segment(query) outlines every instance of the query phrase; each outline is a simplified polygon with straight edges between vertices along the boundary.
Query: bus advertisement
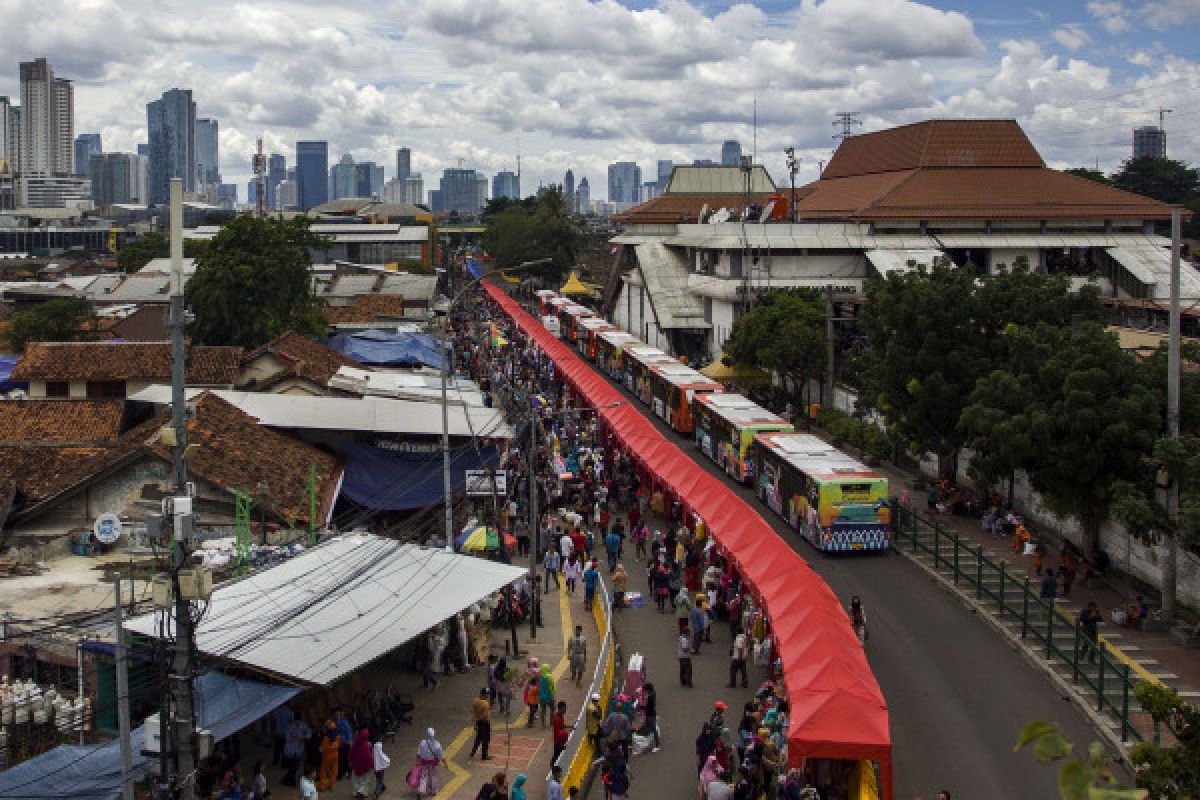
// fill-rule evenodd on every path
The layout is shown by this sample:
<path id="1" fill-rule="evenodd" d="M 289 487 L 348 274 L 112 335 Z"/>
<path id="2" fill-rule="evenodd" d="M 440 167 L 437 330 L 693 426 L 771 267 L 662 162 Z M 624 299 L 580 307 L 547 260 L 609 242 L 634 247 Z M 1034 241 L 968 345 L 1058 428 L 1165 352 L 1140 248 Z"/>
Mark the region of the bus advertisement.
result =
<path id="1" fill-rule="evenodd" d="M 594 360 L 596 356 L 597 340 L 597 335 L 602 332 L 615 330 L 614 326 L 602 317 L 581 317 L 577 323 L 577 345 L 580 352 L 590 360 Z"/>
<path id="2" fill-rule="evenodd" d="M 692 402 L 695 395 L 701 393 L 723 392 L 725 388 L 723 384 L 711 379 L 685 364 L 675 362 L 667 364 L 656 364 L 651 366 L 646 376 L 649 394 L 649 402 L 655 414 L 664 420 L 677 432 L 690 435 L 693 431 Z"/>
<path id="3" fill-rule="evenodd" d="M 623 351 L 628 347 L 642 344 L 638 338 L 624 331 L 615 329 L 597 332 L 593 337 L 596 346 L 594 356 L 597 363 L 603 372 L 615 379 L 621 380 L 620 370 Z"/>
<path id="4" fill-rule="evenodd" d="M 756 492 L 764 503 L 783 518 L 821 552 L 840 552 L 885 550 L 890 546 L 892 533 L 887 479 L 814 435 L 801 433 L 758 433 L 751 450 L 756 478 Z"/>
<path id="5" fill-rule="evenodd" d="M 696 446 L 709 458 L 715 462 L 729 475 L 741 483 L 751 483 L 754 473 L 752 460 L 749 455 L 755 434 L 766 432 L 791 432 L 794 427 L 781 417 L 763 408 L 742 395 L 729 393 L 696 393 L 692 400 L 692 414 L 694 421 Z"/>
<path id="6" fill-rule="evenodd" d="M 578 340 L 578 323 L 580 319 L 595 317 L 595 312 L 587 307 L 573 303 L 558 306 L 557 313 L 562 329 L 562 337 L 565 341 L 574 342 Z"/>
<path id="7" fill-rule="evenodd" d="M 625 348 L 622 354 L 620 367 L 626 388 L 637 396 L 643 403 L 650 404 L 650 398 L 648 376 L 651 369 L 654 365 L 664 364 L 668 365 L 679 364 L 677 360 L 660 349 L 649 345 L 637 344 Z"/>

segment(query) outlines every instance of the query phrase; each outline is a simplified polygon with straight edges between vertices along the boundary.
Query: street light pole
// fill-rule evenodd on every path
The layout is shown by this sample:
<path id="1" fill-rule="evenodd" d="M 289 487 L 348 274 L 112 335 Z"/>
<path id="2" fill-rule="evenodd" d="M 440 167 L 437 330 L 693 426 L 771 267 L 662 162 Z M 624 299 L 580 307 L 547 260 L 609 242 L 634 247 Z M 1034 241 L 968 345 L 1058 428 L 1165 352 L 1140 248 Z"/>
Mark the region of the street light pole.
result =
<path id="1" fill-rule="evenodd" d="M 1171 439 L 1178 441 L 1180 434 L 1181 313 L 1180 298 L 1181 244 L 1181 207 L 1175 204 L 1172 208 L 1169 339 L 1168 344 L 1167 433 Z M 1164 619 L 1168 624 L 1173 621 L 1176 613 L 1176 597 L 1178 545 L 1173 532 L 1169 531 L 1164 536 L 1165 555 L 1162 567 L 1162 611 Z M 1167 513 L 1172 526 L 1178 523 L 1179 493 L 1179 475 L 1172 475 L 1167 492 Z"/>
<path id="2" fill-rule="evenodd" d="M 535 610 L 539 599 L 536 595 L 537 589 L 535 578 L 537 574 L 537 559 L 541 550 L 541 535 L 538 506 L 537 465 L 538 437 L 538 421 L 537 410 L 531 395 L 530 400 L 530 429 L 528 463 L 529 475 L 530 539 L 529 563 L 531 592 L 530 615 L 530 639 L 536 639 L 536 615 Z"/>

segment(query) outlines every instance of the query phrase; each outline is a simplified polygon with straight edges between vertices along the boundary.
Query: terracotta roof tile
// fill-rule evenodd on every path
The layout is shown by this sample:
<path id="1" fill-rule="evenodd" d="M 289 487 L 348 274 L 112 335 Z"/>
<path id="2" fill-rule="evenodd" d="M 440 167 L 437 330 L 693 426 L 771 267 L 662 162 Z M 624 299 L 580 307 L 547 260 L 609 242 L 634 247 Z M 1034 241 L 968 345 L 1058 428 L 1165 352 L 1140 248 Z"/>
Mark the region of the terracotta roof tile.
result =
<path id="1" fill-rule="evenodd" d="M 120 436 L 125 404 L 122 400 L 46 399 L 22 400 L 0 401 L 0 444 L 86 444 L 91 445 L 115 443 Z"/>
<path id="2" fill-rule="evenodd" d="M 169 380 L 171 367 L 170 345 L 166 342 L 42 342 L 29 344 L 25 353 L 12 372 L 13 380 L 127 380 L 132 379 Z M 232 385 L 236 379 L 243 351 L 238 347 L 188 346 L 187 381 L 193 385 Z"/>
<path id="3" fill-rule="evenodd" d="M 247 361 L 261 352 L 269 352 L 290 364 L 290 373 L 323 385 L 342 367 L 350 367 L 363 368 L 362 364 L 356 360 L 303 336 L 295 331 L 288 331 L 246 358 Z"/>
<path id="4" fill-rule="evenodd" d="M 326 319 L 330 324 L 349 323 L 369 324 L 382 317 L 403 317 L 405 308 L 404 297 L 399 294 L 363 294 L 355 297 L 350 305 L 325 308 Z"/>
<path id="5" fill-rule="evenodd" d="M 729 206 L 741 206 L 744 202 L 744 195 L 718 194 L 720 195 L 663 195 L 627 210 L 613 217 L 614 221 L 626 224 L 669 224 L 696 223 L 703 208 L 707 206 L 710 211 Z M 751 196 L 752 203 L 765 204 L 769 199 L 771 194 L 756 194 Z M 802 196 L 802 187 L 797 187 L 797 197 Z M 787 190 L 780 189 L 780 193 L 786 194 Z"/>
<path id="6" fill-rule="evenodd" d="M 823 179 L 841 178 L 858 175 L 933 167 L 1044 167 L 1044 162 L 1019 125 L 1013 120 L 929 120 L 923 122 L 845 138 L 822 174 Z"/>

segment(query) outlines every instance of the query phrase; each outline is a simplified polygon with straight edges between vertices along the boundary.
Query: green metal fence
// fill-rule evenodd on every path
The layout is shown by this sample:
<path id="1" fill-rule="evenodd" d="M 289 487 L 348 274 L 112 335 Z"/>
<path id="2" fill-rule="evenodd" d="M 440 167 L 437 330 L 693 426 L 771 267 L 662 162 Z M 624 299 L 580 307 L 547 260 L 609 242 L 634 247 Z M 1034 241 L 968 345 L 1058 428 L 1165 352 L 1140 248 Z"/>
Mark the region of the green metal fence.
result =
<path id="1" fill-rule="evenodd" d="M 1040 597 L 1028 578 L 1012 574 L 1008 565 L 987 555 L 981 546 L 964 542 L 958 534 L 943 529 L 936 520 L 929 520 L 908 509 L 896 508 L 895 546 L 916 554 L 931 557 L 933 568 L 950 579 L 962 590 L 970 593 L 1002 622 L 1012 623 L 1023 639 L 1032 639 L 1047 661 L 1064 666 L 1072 682 L 1080 686 L 1094 702 L 1096 710 L 1111 715 L 1119 727 L 1122 741 L 1140 741 L 1144 736 L 1131 721 L 1131 715 L 1142 711 L 1134 693 L 1135 687 L 1143 678 L 1102 639 L 1091 643 L 1074 618 Z"/>

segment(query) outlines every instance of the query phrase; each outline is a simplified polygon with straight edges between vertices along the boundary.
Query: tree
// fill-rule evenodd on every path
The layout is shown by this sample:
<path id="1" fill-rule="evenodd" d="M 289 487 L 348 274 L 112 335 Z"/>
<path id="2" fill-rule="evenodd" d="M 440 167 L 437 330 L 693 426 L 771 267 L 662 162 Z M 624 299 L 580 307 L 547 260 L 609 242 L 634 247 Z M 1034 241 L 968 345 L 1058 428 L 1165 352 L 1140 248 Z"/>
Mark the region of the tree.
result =
<path id="1" fill-rule="evenodd" d="M 264 344 L 290 328 L 316 335 L 324 334 L 325 324 L 321 311 L 322 302 L 313 292 L 310 270 L 312 263 L 310 250 L 328 248 L 328 240 L 310 232 L 311 220 L 304 216 L 289 220 L 239 216 L 221 230 L 198 259 L 195 273 L 187 284 L 185 302 L 196 317 L 188 332 L 197 343 L 215 345 L 237 345 L 250 348 Z"/>
<path id="2" fill-rule="evenodd" d="M 1083 757 L 1067 761 L 1060 767 L 1058 783 L 1061 800 L 1146 800 L 1148 794 L 1145 789 L 1132 789 L 1122 786 L 1115 777 L 1101 742 L 1092 742 Z M 1042 765 L 1063 761 L 1074 752 L 1074 745 L 1054 724 L 1044 721 L 1033 721 L 1023 728 L 1014 747 L 1014 752 L 1032 745 L 1035 757 Z"/>
<path id="3" fill-rule="evenodd" d="M 1151 741 L 1144 741 L 1135 746 L 1129 759 L 1137 774 L 1137 785 L 1157 800 L 1188 800 L 1200 796 L 1200 711 L 1183 699 L 1172 689 L 1142 681 L 1134 691 L 1143 708 L 1147 710 L 1157 724 L 1167 728 L 1176 743 L 1175 747 L 1163 747 Z"/>
<path id="4" fill-rule="evenodd" d="M 22 353 L 29 342 L 52 342 L 88 340 L 94 337 L 90 327 L 95 318 L 89 301 L 83 298 L 60 298 L 44 302 L 31 309 L 15 313 L 9 321 L 6 337 L 13 352 Z"/>
<path id="5" fill-rule="evenodd" d="M 1107 185 L 1111 185 L 1110 179 L 1102 172 L 1096 169 L 1085 167 L 1078 167 L 1065 170 L 1066 173 Z"/>
<path id="6" fill-rule="evenodd" d="M 568 210 L 561 189 L 555 185 L 538 197 L 519 201 L 492 201 L 485 212 L 486 227 L 484 235 L 484 247 L 500 267 L 509 267 L 549 257 L 552 261 L 530 272 L 557 281 L 574 265 L 579 239 L 578 229 Z"/>
<path id="7" fill-rule="evenodd" d="M 768 291 L 761 296 L 750 311 L 735 321 L 731 334 L 725 345 L 726 354 L 736 362 L 753 365 L 777 374 L 795 390 L 804 388 L 810 379 L 819 377 L 826 366 L 826 308 L 818 293 L 812 289 Z"/>
<path id="8" fill-rule="evenodd" d="M 978 381 L 969 398 L 969 402 L 962 412 L 960 426 L 974 454 L 969 469 L 976 481 L 985 489 L 1005 479 L 1008 484 L 1008 505 L 1013 505 L 1015 473 L 1028 465 L 1034 455 L 1034 445 L 1030 433 L 1024 425 L 1023 412 L 1032 400 L 1024 383 L 1011 373 L 1003 370 L 996 370 Z"/>
<path id="9" fill-rule="evenodd" d="M 1183 162 L 1148 156 L 1125 161 L 1121 169 L 1112 176 L 1112 183 L 1115 187 L 1171 204 L 1183 203 L 1200 192 L 1200 173 Z"/>
<path id="10" fill-rule="evenodd" d="M 153 259 L 170 257 L 169 240 L 161 234 L 151 233 L 129 240 L 117 255 L 118 266 L 126 273 L 137 272 Z M 201 240 L 184 239 L 184 258 L 197 258 L 203 251 L 207 243 Z"/>

